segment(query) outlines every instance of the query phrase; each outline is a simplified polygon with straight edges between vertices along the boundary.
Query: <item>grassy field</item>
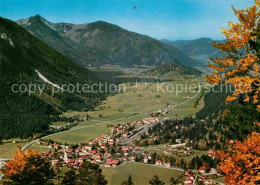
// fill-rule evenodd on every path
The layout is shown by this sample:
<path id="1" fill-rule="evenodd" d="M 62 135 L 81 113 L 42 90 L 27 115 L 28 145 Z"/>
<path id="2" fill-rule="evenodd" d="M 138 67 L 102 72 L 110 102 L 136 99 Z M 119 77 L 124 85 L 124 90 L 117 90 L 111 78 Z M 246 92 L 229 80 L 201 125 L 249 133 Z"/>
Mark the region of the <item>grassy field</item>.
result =
<path id="1" fill-rule="evenodd" d="M 0 145 L 0 158 L 12 158 L 14 153 L 17 151 L 17 147 L 19 146 L 22 147 L 27 144 L 27 142 L 15 143 L 9 142 L 11 143 L 5 143 Z"/>
<path id="2" fill-rule="evenodd" d="M 203 154 L 207 155 L 208 153 L 208 151 L 193 150 L 194 154 L 189 156 L 182 156 L 186 154 L 181 155 L 183 154 L 177 155 L 173 154 L 167 155 L 169 156 L 173 156 L 180 157 L 188 161 L 193 160 L 191 159 L 197 156 L 199 157 L 203 155 Z M 153 145 L 155 146 L 144 147 L 144 150 L 150 153 L 156 152 L 158 154 L 164 154 L 164 150 L 170 149 L 168 148 L 170 147 L 166 147 L 162 145 Z"/>
<path id="3" fill-rule="evenodd" d="M 102 167 L 102 170 L 105 177 L 108 182 L 109 185 L 119 185 L 122 181 L 127 180 L 128 176 L 131 175 L 134 183 L 139 185 L 148 185 L 150 180 L 154 175 L 158 175 L 160 179 L 164 181 L 167 185 L 168 184 L 171 177 L 177 177 L 177 176 L 182 174 L 183 172 L 178 171 L 171 169 L 164 168 L 138 163 L 126 162 L 125 164 L 121 164 L 119 167 L 113 168 L 108 168 Z"/>
<path id="4" fill-rule="evenodd" d="M 225 178 L 223 177 L 219 177 L 214 179 L 212 180 L 214 180 L 221 183 L 225 183 Z"/>
<path id="5" fill-rule="evenodd" d="M 79 123 L 78 126 L 72 128 L 72 130 L 68 132 L 62 133 L 49 137 L 48 138 L 58 142 L 77 143 L 82 142 L 86 142 L 94 138 L 103 133 L 108 133 L 110 130 L 110 128 L 106 126 L 121 123 L 125 123 L 131 121 L 137 121 L 143 118 L 148 117 L 148 113 L 151 112 L 166 108 L 168 103 L 179 103 L 183 102 L 187 100 L 186 95 L 194 96 L 198 91 L 196 90 L 190 91 L 188 87 L 192 84 L 197 85 L 198 82 L 191 79 L 188 79 L 184 81 L 179 81 L 165 82 L 162 86 L 163 90 L 157 91 L 157 83 L 145 84 L 138 84 L 137 86 L 132 84 L 126 84 L 127 91 L 124 93 L 111 96 L 93 111 L 85 112 L 68 112 L 63 114 L 69 117 L 74 116 L 78 116 L 82 118 L 86 117 L 87 114 L 90 115 L 90 120 Z M 189 102 L 174 109 L 170 110 L 168 115 L 165 116 L 170 117 L 179 117 L 183 116 L 194 115 L 199 109 L 199 107 L 195 108 L 194 105 L 196 98 Z M 166 89 L 169 84 L 172 86 L 177 86 L 177 84 L 182 84 L 184 88 L 183 92 L 178 93 L 174 92 L 167 92 Z M 102 125 L 94 125 L 96 124 L 104 124 Z"/>
<path id="6" fill-rule="evenodd" d="M 34 151 L 38 151 L 45 152 L 54 151 L 54 148 L 50 148 L 47 146 L 45 146 L 33 144 L 34 145 L 32 145 L 25 150 L 32 149 Z"/>

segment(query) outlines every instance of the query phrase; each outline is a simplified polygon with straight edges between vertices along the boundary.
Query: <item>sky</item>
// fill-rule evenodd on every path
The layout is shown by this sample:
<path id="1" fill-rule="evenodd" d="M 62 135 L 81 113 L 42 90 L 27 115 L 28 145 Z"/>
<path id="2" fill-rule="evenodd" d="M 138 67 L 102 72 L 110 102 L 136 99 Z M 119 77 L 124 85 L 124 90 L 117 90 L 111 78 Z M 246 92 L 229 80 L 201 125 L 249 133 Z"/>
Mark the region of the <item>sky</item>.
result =
<path id="1" fill-rule="evenodd" d="M 20 19 L 24 19 L 39 14 L 47 20 L 55 23 L 60 22 L 72 23 L 77 24 L 94 22 L 101 20 L 118 25 L 128 30 L 147 35 L 157 39 L 180 40 L 186 40 L 204 37 L 215 39 L 225 39 L 219 30 L 222 27 L 227 27 L 229 20 L 235 22 L 237 21 L 232 9 L 231 5 L 238 9 L 245 8 L 253 5 L 254 0 L 0 0 L 0 16 L 6 18 L 16 21 Z"/>

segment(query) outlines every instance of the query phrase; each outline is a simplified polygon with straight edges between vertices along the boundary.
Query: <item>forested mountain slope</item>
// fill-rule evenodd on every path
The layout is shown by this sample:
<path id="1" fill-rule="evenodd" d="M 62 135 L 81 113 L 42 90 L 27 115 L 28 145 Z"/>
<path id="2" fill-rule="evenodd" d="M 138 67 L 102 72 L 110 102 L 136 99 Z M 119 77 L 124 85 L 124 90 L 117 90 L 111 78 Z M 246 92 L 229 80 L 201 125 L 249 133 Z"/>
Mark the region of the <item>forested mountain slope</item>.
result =
<path id="1" fill-rule="evenodd" d="M 193 58 L 203 62 L 209 61 L 210 56 L 211 57 L 213 58 L 217 57 L 221 57 L 222 55 L 218 48 L 215 47 L 211 44 L 215 41 L 209 38 L 198 38 L 200 39 L 190 40 L 180 40 L 174 41 L 162 40 L 163 43 L 166 43 L 175 47 L 182 51 L 184 53 Z"/>
<path id="2" fill-rule="evenodd" d="M 55 84 L 76 84 L 77 82 L 83 84 L 91 84 L 95 82 L 88 70 L 75 63 L 30 34 L 16 23 L 0 17 L 0 94 L 0 128 L 0 138 L 23 137 L 28 137 L 48 129 L 48 125 L 52 119 L 51 115 L 58 115 L 61 110 L 73 110 L 92 109 L 98 102 L 98 100 L 104 98 L 105 94 L 81 94 L 65 92 L 58 93 L 51 96 L 52 90 L 52 86 L 44 82 L 38 75 L 35 70 L 39 71 L 42 75 Z M 29 84 L 37 84 L 41 86 L 45 85 L 43 93 L 39 96 L 39 90 L 29 96 L 28 92 L 18 92 L 20 84 L 25 84 L 21 90 L 25 90 L 26 85 L 28 89 Z M 13 84 L 17 84 L 15 89 L 16 93 L 12 91 Z"/>

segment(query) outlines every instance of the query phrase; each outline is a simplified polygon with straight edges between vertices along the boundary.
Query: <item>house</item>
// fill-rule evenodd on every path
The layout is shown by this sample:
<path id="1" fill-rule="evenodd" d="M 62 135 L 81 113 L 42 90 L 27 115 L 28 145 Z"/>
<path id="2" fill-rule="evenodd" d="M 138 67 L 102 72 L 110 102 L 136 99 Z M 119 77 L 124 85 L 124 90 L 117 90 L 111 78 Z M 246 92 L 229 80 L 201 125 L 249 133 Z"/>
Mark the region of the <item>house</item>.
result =
<path id="1" fill-rule="evenodd" d="M 107 159 L 105 165 L 105 167 L 117 167 L 115 166 L 119 165 L 120 161 L 118 160 L 111 159 Z"/>
<path id="2" fill-rule="evenodd" d="M 66 162 L 64 161 L 62 161 L 60 162 L 62 166 L 65 166 Z"/>
<path id="3" fill-rule="evenodd" d="M 155 164 L 158 165 L 162 165 L 162 161 L 161 160 L 157 160 Z"/>
<path id="4" fill-rule="evenodd" d="M 51 160 L 52 165 L 55 166 L 58 164 L 58 160 Z"/>
<path id="5" fill-rule="evenodd" d="M 192 173 L 188 170 L 186 171 L 185 172 L 185 176 L 187 176 Z"/>
<path id="6" fill-rule="evenodd" d="M 104 157 L 111 158 L 113 156 L 109 153 L 105 152 L 104 155 Z"/>
<path id="7" fill-rule="evenodd" d="M 211 168 L 210 173 L 217 173 L 217 170 L 215 168 Z"/>
<path id="8" fill-rule="evenodd" d="M 148 163 L 148 161 L 149 161 L 147 157 L 146 157 L 142 160 L 144 160 L 144 163 Z"/>
<path id="9" fill-rule="evenodd" d="M 74 164 L 74 160 L 72 159 L 68 159 L 67 162 L 67 164 Z"/>
<path id="10" fill-rule="evenodd" d="M 170 154 L 171 153 L 167 150 L 164 150 L 165 155 L 166 154 Z"/>
<path id="11" fill-rule="evenodd" d="M 101 148 L 104 149 L 105 149 L 106 144 L 104 143 L 100 143 Z"/>
<path id="12" fill-rule="evenodd" d="M 135 158 L 137 157 L 133 157 L 133 156 L 129 158 L 130 161 L 135 162 Z"/>
<path id="13" fill-rule="evenodd" d="M 58 144 L 54 144 L 54 148 L 57 149 L 59 148 L 59 145 Z"/>
<path id="14" fill-rule="evenodd" d="M 169 162 L 164 165 L 169 168 L 171 167 L 171 162 L 170 164 Z"/>
<path id="15" fill-rule="evenodd" d="M 4 158 L 0 159 L 0 169 L 4 166 L 9 159 L 2 159 Z"/>
<path id="16" fill-rule="evenodd" d="M 189 95 L 187 95 L 186 98 L 189 99 L 192 97 Z"/>
<path id="17" fill-rule="evenodd" d="M 118 160 L 113 160 L 112 166 L 115 167 L 119 165 L 120 163 L 120 161 Z"/>
<path id="18" fill-rule="evenodd" d="M 86 150 L 91 151 L 92 150 L 92 146 L 89 145 L 84 147 Z"/>
<path id="19" fill-rule="evenodd" d="M 206 168 L 204 167 L 200 167 L 199 170 L 200 173 L 206 173 Z"/>
<path id="20" fill-rule="evenodd" d="M 81 163 L 83 163 L 84 160 L 83 157 L 80 157 L 78 161 Z"/>
<path id="21" fill-rule="evenodd" d="M 140 148 L 135 148 L 134 150 L 135 152 L 140 151 Z"/>
<path id="22" fill-rule="evenodd" d="M 210 157 L 214 157 L 215 155 L 215 150 L 213 149 L 209 149 L 208 152 L 208 156 Z"/>
<path id="23" fill-rule="evenodd" d="M 175 142 L 181 144 L 182 140 L 179 138 L 180 139 L 176 139 Z"/>
<path id="24" fill-rule="evenodd" d="M 80 166 L 79 165 L 79 161 L 77 160 L 75 160 L 74 165 L 76 167 Z"/>
<path id="25" fill-rule="evenodd" d="M 208 185 L 207 184 L 213 185 L 211 184 L 217 184 L 217 182 L 211 179 L 206 179 L 204 182 L 204 184 Z"/>
<path id="26" fill-rule="evenodd" d="M 187 177 L 184 182 L 184 185 L 193 185 L 193 180 L 191 178 Z"/>
<path id="27" fill-rule="evenodd" d="M 95 159 L 95 160 L 97 163 L 101 162 L 101 157 L 100 156 L 96 156 Z"/>
<path id="28" fill-rule="evenodd" d="M 94 149 L 89 152 L 93 155 L 96 155 L 97 151 L 97 149 Z"/>

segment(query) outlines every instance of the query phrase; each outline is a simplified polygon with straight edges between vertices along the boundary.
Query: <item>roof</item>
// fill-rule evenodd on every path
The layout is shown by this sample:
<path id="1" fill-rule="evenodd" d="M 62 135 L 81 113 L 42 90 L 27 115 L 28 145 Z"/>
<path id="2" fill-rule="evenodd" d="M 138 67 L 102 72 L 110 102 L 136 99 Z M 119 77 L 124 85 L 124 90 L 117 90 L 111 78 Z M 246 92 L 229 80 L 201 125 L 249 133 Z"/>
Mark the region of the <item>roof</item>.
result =
<path id="1" fill-rule="evenodd" d="M 108 158 L 105 164 L 106 165 L 115 165 L 119 164 L 119 160 L 109 159 Z"/>

